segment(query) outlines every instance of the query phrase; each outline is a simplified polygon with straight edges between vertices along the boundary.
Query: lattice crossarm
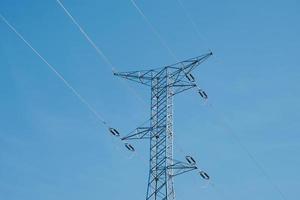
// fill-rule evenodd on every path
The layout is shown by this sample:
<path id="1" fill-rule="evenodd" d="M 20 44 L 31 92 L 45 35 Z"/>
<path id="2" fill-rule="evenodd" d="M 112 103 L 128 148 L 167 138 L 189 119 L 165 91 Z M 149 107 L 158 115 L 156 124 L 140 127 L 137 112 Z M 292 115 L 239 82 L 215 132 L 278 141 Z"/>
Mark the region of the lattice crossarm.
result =
<path id="1" fill-rule="evenodd" d="M 149 86 L 150 86 L 151 81 L 153 76 L 153 70 L 147 70 L 143 71 L 139 71 L 123 72 L 114 72 L 114 75 L 119 77 L 122 78 L 126 79 L 143 84 Z"/>
<path id="2" fill-rule="evenodd" d="M 122 138 L 120 139 L 123 140 L 127 140 L 144 139 L 148 139 L 150 138 L 150 134 L 152 130 L 152 128 L 150 127 L 139 127 L 137 128 L 130 134 L 129 135 Z"/>

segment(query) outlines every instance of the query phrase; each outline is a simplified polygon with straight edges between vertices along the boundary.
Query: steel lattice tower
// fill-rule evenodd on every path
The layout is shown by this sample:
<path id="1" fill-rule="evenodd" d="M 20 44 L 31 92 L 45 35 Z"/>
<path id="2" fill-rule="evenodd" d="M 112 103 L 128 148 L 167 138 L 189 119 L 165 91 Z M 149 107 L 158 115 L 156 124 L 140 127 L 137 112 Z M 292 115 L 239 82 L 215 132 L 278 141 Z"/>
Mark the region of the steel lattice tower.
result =
<path id="1" fill-rule="evenodd" d="M 213 54 L 209 53 L 204 55 L 177 63 L 173 65 L 155 69 L 140 71 L 114 73 L 114 75 L 134 81 L 150 87 L 151 89 L 151 110 L 150 127 L 139 127 L 132 133 L 127 136 L 122 138 L 122 140 L 127 141 L 137 139 L 150 139 L 150 165 L 146 200 L 175 200 L 174 183 L 173 178 L 178 175 L 197 169 L 196 163 L 195 163 L 193 158 L 187 158 L 187 162 L 176 161 L 173 157 L 173 138 L 174 134 L 173 129 L 173 97 L 177 94 L 197 86 L 191 73 L 195 68 Z M 128 143 L 126 143 L 128 150 L 134 150 L 133 146 Z M 200 94 L 203 98 L 203 95 L 207 96 L 199 91 Z"/>

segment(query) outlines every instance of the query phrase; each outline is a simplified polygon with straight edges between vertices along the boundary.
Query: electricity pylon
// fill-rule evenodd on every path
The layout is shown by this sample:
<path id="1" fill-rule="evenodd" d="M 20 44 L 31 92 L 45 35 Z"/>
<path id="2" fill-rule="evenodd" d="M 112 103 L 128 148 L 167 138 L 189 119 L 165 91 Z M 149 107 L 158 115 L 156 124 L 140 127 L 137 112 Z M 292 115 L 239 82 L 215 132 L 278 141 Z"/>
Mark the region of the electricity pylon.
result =
<path id="1" fill-rule="evenodd" d="M 209 53 L 201 56 L 180 62 L 170 66 L 166 66 L 161 68 L 148 70 L 127 72 L 122 72 L 114 73 L 114 75 L 149 86 L 151 89 L 151 110 L 150 127 L 139 127 L 131 134 L 121 139 L 125 141 L 137 139 L 150 139 L 150 165 L 146 200 L 174 200 L 175 198 L 174 185 L 173 178 L 178 175 L 197 169 L 195 160 L 189 156 L 186 157 L 187 162 L 178 161 L 173 158 L 173 138 L 174 134 L 173 129 L 173 97 L 177 94 L 192 88 L 197 87 L 195 80 L 191 72 L 199 65 L 213 54 Z M 207 98 L 205 92 L 198 88 L 199 89 L 199 93 L 203 98 Z M 134 147 L 127 143 L 126 146 L 129 150 L 134 151 Z M 205 174 L 200 174 L 203 178 L 203 175 L 209 175 Z"/>

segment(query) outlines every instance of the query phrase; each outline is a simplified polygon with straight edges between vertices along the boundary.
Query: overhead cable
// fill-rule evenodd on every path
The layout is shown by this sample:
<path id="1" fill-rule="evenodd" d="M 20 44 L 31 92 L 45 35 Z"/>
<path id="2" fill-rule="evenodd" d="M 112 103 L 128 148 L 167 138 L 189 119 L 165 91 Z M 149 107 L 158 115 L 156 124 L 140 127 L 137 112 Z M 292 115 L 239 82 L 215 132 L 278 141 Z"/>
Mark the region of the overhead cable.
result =
<path id="1" fill-rule="evenodd" d="M 89 35 L 79 23 L 71 13 L 66 7 L 60 0 L 56 0 L 56 1 L 66 14 L 71 20 L 74 24 L 79 30 L 82 34 L 95 50 L 100 57 L 105 61 L 107 67 L 111 68 L 112 71 L 115 72 L 117 71 L 116 67 L 112 64 L 111 60 L 107 57 L 101 49 L 92 39 Z M 129 85 L 123 80 L 121 80 L 124 85 L 140 100 L 143 104 L 145 104 L 145 100 Z"/>
<path id="2" fill-rule="evenodd" d="M 31 44 L 17 31 L 13 25 L 8 22 L 4 16 L 0 14 L 0 17 L 5 24 L 25 43 L 40 59 L 44 62 L 65 85 L 68 89 L 70 89 L 73 94 L 92 112 L 101 123 L 107 127 L 108 127 L 108 123 L 104 120 L 103 116 L 93 108 L 93 107 L 75 88 L 58 72 L 56 68 L 47 61 Z"/>

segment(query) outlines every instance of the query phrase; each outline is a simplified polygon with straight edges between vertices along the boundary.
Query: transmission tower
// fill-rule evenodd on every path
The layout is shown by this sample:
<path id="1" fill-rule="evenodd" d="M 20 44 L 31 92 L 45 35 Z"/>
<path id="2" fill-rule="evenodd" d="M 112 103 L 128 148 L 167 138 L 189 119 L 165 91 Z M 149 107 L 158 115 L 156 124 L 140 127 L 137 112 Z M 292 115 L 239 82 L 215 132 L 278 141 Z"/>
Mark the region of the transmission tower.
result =
<path id="1" fill-rule="evenodd" d="M 150 165 L 146 200 L 175 200 L 174 183 L 174 177 L 187 172 L 192 171 L 197 169 L 196 161 L 190 156 L 186 156 L 186 162 L 178 161 L 173 158 L 173 139 L 174 135 L 173 128 L 173 96 L 189 89 L 197 87 L 194 76 L 191 73 L 194 69 L 212 55 L 212 52 L 201 56 L 180 62 L 173 65 L 167 66 L 160 68 L 148 70 L 127 72 L 120 72 L 114 73 L 114 75 L 149 86 L 151 89 L 151 110 L 150 127 L 138 127 L 134 132 L 127 136 L 121 139 L 125 141 L 140 139 L 150 139 Z M 198 91 L 203 98 L 207 98 L 206 93 L 198 87 Z M 126 148 L 131 151 L 134 151 L 134 147 L 130 143 L 126 143 Z M 204 171 L 200 171 L 200 175 L 205 179 L 209 179 L 209 177 Z M 117 130 L 111 130 L 112 133 Z"/>

